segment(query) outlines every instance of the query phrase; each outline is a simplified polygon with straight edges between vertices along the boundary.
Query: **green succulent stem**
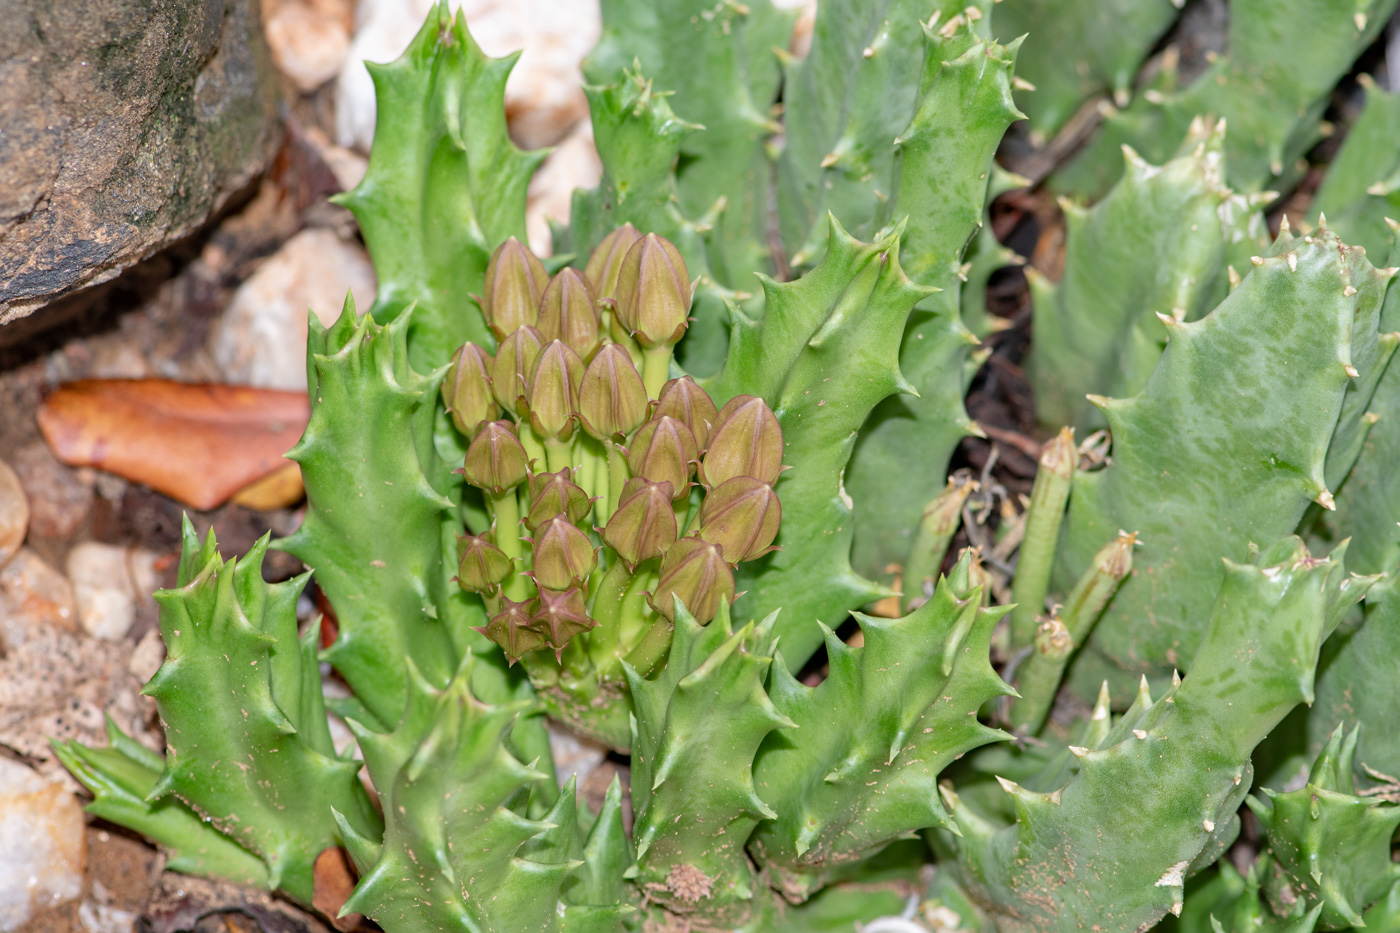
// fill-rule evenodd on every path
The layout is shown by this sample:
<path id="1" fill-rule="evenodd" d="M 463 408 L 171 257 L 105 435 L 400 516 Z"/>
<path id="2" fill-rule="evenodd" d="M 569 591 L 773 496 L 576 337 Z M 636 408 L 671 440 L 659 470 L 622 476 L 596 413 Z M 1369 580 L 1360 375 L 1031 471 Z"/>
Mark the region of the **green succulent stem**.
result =
<path id="1" fill-rule="evenodd" d="M 625 663 L 643 677 L 649 676 L 670 650 L 674 627 L 663 618 L 657 617 L 640 641 L 625 658 Z"/>
<path id="2" fill-rule="evenodd" d="M 659 398 L 662 388 L 669 379 L 674 347 L 665 345 L 659 345 L 642 351 L 643 364 L 642 369 L 643 383 L 650 398 Z"/>
<path id="3" fill-rule="evenodd" d="M 925 507 L 902 575 L 901 590 L 905 611 L 910 611 L 916 602 L 922 603 L 924 596 L 924 583 L 935 578 L 943 562 L 953 536 L 959 526 L 962 508 L 969 494 L 976 490 L 978 484 L 969 480 L 961 481 L 950 479 L 946 488 Z"/>
<path id="4" fill-rule="evenodd" d="M 595 589 L 591 615 L 599 624 L 590 637 L 589 652 L 600 672 L 608 671 L 613 667 L 620 654 L 619 647 L 622 643 L 623 614 L 626 607 L 626 597 L 635 575 L 621 559 L 616 559 L 607 569 Z"/>
<path id="5" fill-rule="evenodd" d="M 1020 550 L 1012 592 L 1015 604 L 1010 617 L 1011 649 L 1016 651 L 1029 647 L 1034 637 L 1037 616 L 1043 609 L 1066 506 L 1078 457 L 1072 428 L 1064 428 L 1042 451 L 1026 517 L 1025 535 Z"/>

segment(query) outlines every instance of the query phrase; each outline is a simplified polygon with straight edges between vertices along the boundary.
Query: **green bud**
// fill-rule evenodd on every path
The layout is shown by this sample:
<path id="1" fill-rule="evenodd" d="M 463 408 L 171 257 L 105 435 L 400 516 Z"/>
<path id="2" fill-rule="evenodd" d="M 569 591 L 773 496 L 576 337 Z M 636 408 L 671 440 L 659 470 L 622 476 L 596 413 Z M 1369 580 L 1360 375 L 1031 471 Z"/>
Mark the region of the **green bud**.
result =
<path id="1" fill-rule="evenodd" d="M 581 487 L 572 482 L 572 471 L 567 467 L 557 473 L 540 473 L 531 477 L 529 483 L 529 511 L 525 521 L 532 533 L 537 527 L 553 517 L 563 515 L 570 523 L 579 524 L 591 511 L 592 501 Z"/>
<path id="2" fill-rule="evenodd" d="M 534 599 L 518 603 L 503 597 L 501 611 L 491 618 L 486 626 L 473 628 L 501 647 L 512 666 L 526 652 L 543 647 L 546 642 L 545 636 L 531 627 L 531 619 L 534 613 Z"/>
<path id="3" fill-rule="evenodd" d="M 507 421 L 485 422 L 466 452 L 464 466 L 460 471 L 468 483 L 498 496 L 527 479 L 528 457 L 515 432 L 514 425 Z"/>
<path id="4" fill-rule="evenodd" d="M 541 351 L 530 379 L 526 407 L 520 413 L 528 416 L 529 423 L 540 437 L 566 440 L 573 434 L 578 414 L 578 391 L 585 369 L 584 363 L 576 352 L 557 338 Z"/>
<path id="5" fill-rule="evenodd" d="M 516 412 L 519 400 L 524 397 L 537 359 L 544 344 L 543 336 L 534 327 L 526 326 L 511 332 L 498 346 L 492 369 L 492 386 L 494 397 L 501 407 L 512 413 Z"/>
<path id="6" fill-rule="evenodd" d="M 615 440 L 630 434 L 646 420 L 649 400 L 640 375 L 628 352 L 617 344 L 608 344 L 601 349 L 586 369 L 579 389 L 579 413 L 585 431 L 599 440 Z"/>
<path id="7" fill-rule="evenodd" d="M 648 596 L 649 605 L 668 620 L 674 622 L 676 597 L 680 599 L 698 622 L 707 623 L 715 617 L 722 603 L 732 603 L 735 597 L 735 583 L 731 566 L 723 559 L 718 547 L 698 537 L 690 536 L 679 540 L 667 551 L 661 563 L 659 580 L 655 592 Z"/>
<path id="8" fill-rule="evenodd" d="M 653 417 L 670 416 L 682 421 L 690 428 L 699 448 L 704 448 L 709 440 L 710 433 L 717 420 L 717 410 L 711 398 L 689 375 L 667 382 L 663 387 Z"/>
<path id="9" fill-rule="evenodd" d="M 656 483 L 666 482 L 672 486 L 674 500 L 678 501 L 688 494 L 692 465 L 698 455 L 698 446 L 692 433 L 682 420 L 666 416 L 650 420 L 640 428 L 632 439 L 628 452 L 627 465 L 633 476 L 644 477 Z"/>
<path id="10" fill-rule="evenodd" d="M 597 622 L 587 615 L 583 591 L 578 587 L 572 587 L 562 592 L 542 589 L 530 624 L 532 630 L 540 634 L 548 646 L 554 649 L 558 660 L 570 639 L 597 626 Z"/>
<path id="11" fill-rule="evenodd" d="M 532 575 L 540 588 L 560 591 L 582 584 L 597 566 L 597 553 L 587 534 L 572 524 L 562 515 L 557 515 L 540 524 L 535 530 L 535 536 L 532 542 L 533 562 Z"/>
<path id="12" fill-rule="evenodd" d="M 458 544 L 459 559 L 458 580 L 460 586 L 469 592 L 484 593 L 492 591 L 504 581 L 512 569 L 512 560 L 484 535 L 472 536 L 459 536 Z"/>
<path id="13" fill-rule="evenodd" d="M 592 286 L 597 299 L 611 299 L 615 296 L 618 276 L 623 259 L 628 251 L 641 237 L 640 231 L 629 222 L 606 236 L 592 253 L 585 268 L 585 275 Z"/>
<path id="14" fill-rule="evenodd" d="M 672 506 L 673 490 L 669 482 L 654 483 L 642 477 L 633 477 L 624 484 L 617 510 L 613 513 L 602 533 L 602 538 L 630 566 L 660 556 L 675 543 L 678 533 L 676 514 Z"/>
<path id="15" fill-rule="evenodd" d="M 540 305 L 537 326 L 546 341 L 560 340 L 574 350 L 585 360 L 590 359 L 600 346 L 599 319 L 592 292 L 583 275 L 574 269 L 566 267 L 550 281 L 544 292 Z"/>
<path id="16" fill-rule="evenodd" d="M 468 438 L 474 436 L 476 427 L 483 421 L 493 420 L 501 413 L 493 394 L 490 375 L 494 360 L 483 348 L 470 342 L 465 344 L 457 351 L 442 383 L 441 392 L 444 403 L 457 429 Z"/>
<path id="17" fill-rule="evenodd" d="M 706 485 L 713 488 L 736 476 L 749 476 L 771 485 L 781 471 L 784 448 L 781 428 L 775 415 L 763 400 L 754 396 L 740 395 L 731 399 L 719 412 L 701 467 L 701 476 Z"/>
<path id="18" fill-rule="evenodd" d="M 616 318 L 643 348 L 675 345 L 687 329 L 691 300 L 691 288 L 684 260 L 673 244 L 655 234 L 648 234 L 630 248 L 623 260 L 618 274 Z"/>
<path id="19" fill-rule="evenodd" d="M 499 341 L 520 327 L 535 324 L 538 308 L 548 277 L 542 262 L 523 244 L 511 236 L 493 254 L 487 266 L 480 303 L 486 322 Z"/>
<path id="20" fill-rule="evenodd" d="M 752 477 L 739 475 L 706 492 L 700 515 L 700 536 L 719 548 L 726 561 L 732 564 L 757 558 L 770 551 L 781 521 L 781 508 L 778 497 L 770 485 Z"/>

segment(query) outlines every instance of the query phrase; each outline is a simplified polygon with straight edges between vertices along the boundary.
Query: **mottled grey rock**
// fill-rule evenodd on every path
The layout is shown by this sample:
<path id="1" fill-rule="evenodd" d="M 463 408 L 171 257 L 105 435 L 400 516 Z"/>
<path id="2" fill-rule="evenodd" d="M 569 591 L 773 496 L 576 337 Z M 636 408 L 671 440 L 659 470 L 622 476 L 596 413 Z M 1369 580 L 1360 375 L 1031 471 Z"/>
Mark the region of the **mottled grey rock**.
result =
<path id="1" fill-rule="evenodd" d="M 0 189 L 0 325 L 29 314 L 53 299 L 115 276 L 121 270 L 195 230 L 264 169 L 278 140 L 277 79 L 261 34 L 258 0 L 0 0 Z"/>

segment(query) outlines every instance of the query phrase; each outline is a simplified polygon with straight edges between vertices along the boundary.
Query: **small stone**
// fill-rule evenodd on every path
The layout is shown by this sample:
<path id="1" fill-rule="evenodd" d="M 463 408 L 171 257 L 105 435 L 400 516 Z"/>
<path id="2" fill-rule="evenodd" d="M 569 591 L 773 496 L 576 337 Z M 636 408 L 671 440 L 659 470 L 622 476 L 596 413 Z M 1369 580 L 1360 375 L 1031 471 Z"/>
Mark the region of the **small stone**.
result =
<path id="1" fill-rule="evenodd" d="M 0 641 L 7 650 L 14 650 L 25 643 L 35 629 L 49 627 L 74 633 L 79 625 L 73 589 L 68 580 L 28 548 L 22 548 L 0 571 Z"/>
<path id="2" fill-rule="evenodd" d="M 36 907 L 52 905 L 79 897 L 86 860 L 85 821 L 80 803 L 61 782 L 47 780 L 24 765 L 0 757 L 0 932 L 21 929 Z"/>
<path id="3" fill-rule="evenodd" d="M 43 441 L 37 441 L 19 450 L 11 461 L 11 465 L 29 501 L 30 507 L 29 529 L 32 536 L 61 540 L 69 538 L 87 517 L 95 497 L 92 489 L 80 481 L 76 471 L 58 461 Z"/>
<path id="4" fill-rule="evenodd" d="M 26 536 L 30 515 L 29 503 L 18 477 L 9 465 L 0 459 L 0 567 L 4 567 L 18 552 Z"/>
<path id="5" fill-rule="evenodd" d="M 132 653 L 128 663 L 128 671 L 142 684 L 149 682 L 166 659 L 166 648 L 159 631 L 153 628 L 140 639 Z"/>
<path id="6" fill-rule="evenodd" d="M 308 229 L 297 234 L 270 258 L 237 290 L 212 338 L 212 352 L 229 382 L 266 388 L 301 390 L 306 388 L 306 342 L 309 307 L 327 327 L 338 318 L 348 291 L 353 293 L 357 309 L 363 314 L 375 299 L 376 287 L 373 269 L 362 247 L 346 242 L 327 229 Z"/>
<path id="7" fill-rule="evenodd" d="M 67 565 L 68 575 L 73 584 L 79 619 L 84 629 L 93 637 L 114 641 L 124 638 L 135 620 L 137 595 L 148 595 L 158 577 L 155 568 L 156 556 L 143 550 L 93 542 L 85 542 L 73 548 L 68 557 Z"/>
<path id="8" fill-rule="evenodd" d="M 590 774 L 602 764 L 606 757 L 607 750 L 603 746 L 576 735 L 551 721 L 545 720 L 557 777 L 562 786 L 571 777 L 577 776 L 580 787 L 586 782 Z"/>
<path id="9" fill-rule="evenodd" d="M 343 22 L 310 4 L 295 0 L 282 0 L 265 22 L 265 34 L 276 66 L 304 93 L 312 93 L 337 74 L 345 64 L 350 45 L 350 37 Z"/>

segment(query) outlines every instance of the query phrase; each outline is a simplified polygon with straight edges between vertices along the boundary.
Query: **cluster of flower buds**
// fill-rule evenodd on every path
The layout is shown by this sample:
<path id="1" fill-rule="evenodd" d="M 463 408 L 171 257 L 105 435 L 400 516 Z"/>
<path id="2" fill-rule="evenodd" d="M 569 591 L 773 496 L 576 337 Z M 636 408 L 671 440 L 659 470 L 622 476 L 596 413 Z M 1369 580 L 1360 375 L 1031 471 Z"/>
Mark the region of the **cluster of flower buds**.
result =
<path id="1" fill-rule="evenodd" d="M 493 526 L 459 542 L 459 584 L 485 599 L 491 620 L 480 630 L 514 658 L 548 647 L 560 661 L 570 640 L 601 625 L 636 632 L 673 620 L 678 600 L 701 622 L 708 622 L 735 597 L 734 567 L 772 551 L 782 512 L 773 485 L 782 469 L 783 440 L 777 418 L 762 399 L 737 395 L 720 408 L 691 377 L 670 378 L 673 349 L 686 330 L 692 292 L 684 261 L 671 242 L 627 225 L 607 236 L 582 272 L 567 267 L 551 278 L 528 248 L 511 238 L 493 254 L 479 302 L 498 343 L 495 354 L 469 342 L 457 352 L 441 389 L 456 428 L 470 440 L 460 474 L 484 495 Z M 608 633 L 620 658 L 633 647 Z M 638 581 L 646 586 L 634 601 L 621 598 Z M 618 614 L 641 611 L 650 619 L 620 619 Z"/>

